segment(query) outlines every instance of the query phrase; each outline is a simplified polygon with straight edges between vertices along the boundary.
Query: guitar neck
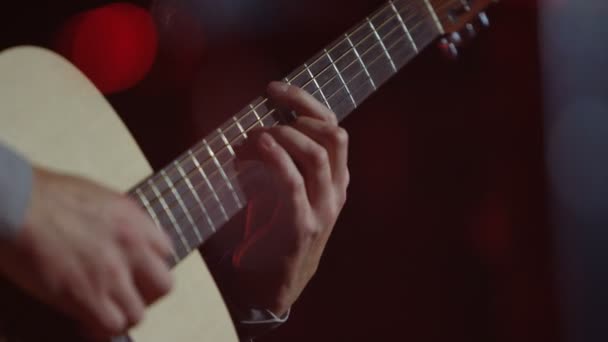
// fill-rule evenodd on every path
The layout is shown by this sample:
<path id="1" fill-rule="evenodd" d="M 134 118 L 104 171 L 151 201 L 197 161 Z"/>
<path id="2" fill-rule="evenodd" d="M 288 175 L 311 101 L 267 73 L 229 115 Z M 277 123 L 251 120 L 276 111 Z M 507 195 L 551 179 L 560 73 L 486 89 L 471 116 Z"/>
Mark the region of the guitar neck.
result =
<path id="1" fill-rule="evenodd" d="M 251 103 L 208 136 L 160 171 L 144 181 L 129 194 L 145 208 L 157 225 L 165 230 L 173 241 L 175 252 L 172 261 L 176 264 L 203 243 L 246 205 L 247 197 L 242 189 L 238 171 L 235 166 L 235 147 L 247 140 L 247 132 L 256 127 L 267 127 L 287 122 L 285 114 L 275 109 L 263 96 Z M 440 0 L 395 0 L 388 2 L 286 77 L 284 82 L 301 87 L 327 106 L 342 120 L 422 50 L 445 32 L 437 15 L 444 2 Z"/>

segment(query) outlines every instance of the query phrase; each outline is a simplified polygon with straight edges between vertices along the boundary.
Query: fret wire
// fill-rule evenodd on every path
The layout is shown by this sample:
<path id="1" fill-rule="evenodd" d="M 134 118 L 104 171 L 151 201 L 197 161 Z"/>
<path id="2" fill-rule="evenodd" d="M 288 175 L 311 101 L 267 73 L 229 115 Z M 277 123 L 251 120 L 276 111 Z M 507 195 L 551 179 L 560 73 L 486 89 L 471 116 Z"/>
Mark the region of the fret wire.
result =
<path id="1" fill-rule="evenodd" d="M 221 138 L 232 156 L 235 156 L 235 152 L 234 152 L 233 148 L 228 140 L 222 131 L 221 128 L 218 128 L 217 131 L 220 135 Z"/>
<path id="2" fill-rule="evenodd" d="M 412 5 L 413 7 L 415 9 L 419 9 L 424 6 L 423 5 L 415 4 L 408 3 L 406 7 L 403 8 L 406 9 L 412 9 Z M 384 11 L 384 10 L 389 9 L 389 6 L 385 6 L 379 10 L 371 17 L 373 18 L 375 17 Z M 254 110 L 258 107 L 263 104 L 268 100 L 266 99 L 262 101 L 254 107 L 252 103 L 249 105 L 252 110 Z M 283 80 L 289 84 L 291 84 L 291 81 L 287 77 Z M 353 32 L 355 32 L 361 29 L 363 25 L 358 26 Z M 293 77 L 295 78 L 302 74 L 305 71 L 301 71 L 300 73 Z M 313 64 L 317 63 L 321 58 L 317 58 L 317 60 L 313 62 Z M 251 112 L 246 112 L 248 113 L 243 114 L 243 116 L 251 114 Z M 335 46 L 331 48 L 330 49 L 331 52 L 335 47 Z M 368 36 L 363 38 L 362 40 L 366 39 L 369 35 Z M 259 117 L 260 116 L 255 113 L 254 114 Z M 449 2 L 453 2 L 456 0 L 453 0 Z M 351 45 L 352 45 L 352 40 L 350 41 Z M 423 16 L 427 18 L 427 15 Z M 386 22 L 382 24 L 386 24 Z M 344 42 L 343 40 L 341 43 Z M 410 18 L 409 16 L 408 19 Z M 338 60 L 340 59 L 339 57 Z"/>
<path id="3" fill-rule="evenodd" d="M 196 225 L 193 219 L 181 197 L 174 185 L 173 181 L 170 180 L 165 170 L 162 170 L 160 173 L 169 187 L 170 187 L 171 191 L 178 202 L 178 203 L 185 215 L 192 228 L 199 243 L 202 243 L 202 238 L 199 231 L 196 229 Z M 181 232 L 184 233 L 186 232 Z"/>
<path id="4" fill-rule="evenodd" d="M 256 108 L 257 108 L 266 102 L 269 99 L 265 99 L 255 106 L 252 104 L 248 105 L 251 109 L 251 111 L 244 114 L 243 116 L 251 114 L 253 111 L 253 113 L 256 117 L 260 123 L 261 126 L 263 126 L 262 118 L 260 116 L 257 112 Z M 360 44 L 358 42 L 357 45 L 353 44 L 352 40 L 346 33 L 347 40 L 353 49 L 353 50 L 357 55 L 361 56 L 358 52 L 356 48 L 356 46 Z M 363 41 L 367 39 L 372 35 L 370 34 L 360 40 Z M 355 31 L 361 29 L 363 25 L 360 25 Z M 290 82 L 288 78 L 284 79 L 288 82 Z M 366 67 L 364 62 L 363 64 L 362 62 L 362 66 Z M 369 78 L 372 83 L 373 81 L 370 76 Z M 344 55 L 337 59 L 340 60 Z M 425 18 L 429 16 L 425 15 Z M 330 51 L 334 48 L 332 48 L 328 51 Z M 418 23 L 423 22 L 422 20 Z M 200 162 L 197 161 L 199 164 L 200 166 Z M 191 172 L 195 170 L 191 170 L 190 172 Z M 382 24 L 386 24 L 386 22 Z M 450 1 L 453 2 L 454 0 Z M 369 74 L 368 70 L 367 73 Z"/>
<path id="5" fill-rule="evenodd" d="M 399 40 L 400 40 L 404 39 L 402 38 L 401 38 L 396 42 L 387 48 L 390 50 L 398 44 Z M 369 63 L 372 65 L 378 61 L 381 57 L 382 56 L 379 56 Z M 354 79 L 359 76 L 364 72 L 360 71 L 351 79 Z M 363 85 L 361 85 L 353 92 L 357 93 L 355 92 L 360 89 Z M 330 98 L 338 93 L 338 91 L 337 90 L 334 94 L 330 95 Z M 347 101 L 346 99 L 343 101 Z M 350 85 L 350 82 L 349 83 Z"/>
<path id="6" fill-rule="evenodd" d="M 211 228 L 214 232 L 217 230 L 206 208 L 203 204 L 195 188 L 189 178 L 185 173 L 185 172 L 179 163 L 174 162 L 181 176 L 184 178 L 187 185 L 192 194 L 205 217 L 207 222 Z M 198 233 L 202 241 L 202 236 L 200 236 L 200 231 Z"/>
<path id="7" fill-rule="evenodd" d="M 151 209 L 150 203 L 146 197 L 144 195 L 140 188 L 138 186 L 135 191 L 140 200 L 148 212 L 150 216 L 156 224 L 157 228 L 162 230 L 162 227 L 156 215 L 155 211 Z"/>
<path id="8" fill-rule="evenodd" d="M 264 124 L 261 118 L 256 109 L 258 107 L 254 107 L 251 103 L 249 106 L 250 106 L 257 120 L 260 124 L 260 126 L 264 127 Z"/>
<path id="9" fill-rule="evenodd" d="M 268 99 L 264 99 L 258 104 L 254 107 L 253 104 L 250 104 L 251 109 L 255 111 L 258 107 L 265 103 Z M 262 119 L 256 112 L 255 114 L 259 121 L 260 125 L 263 125 Z M 431 32 L 430 38 L 428 34 L 427 33 L 427 38 L 431 39 L 436 36 L 434 35 L 437 33 Z M 270 115 L 274 112 L 274 108 L 263 116 L 266 117 Z M 202 165 L 197 159 L 196 162 L 198 164 L 197 168 L 201 169 L 202 171 Z M 175 252 L 176 251 L 173 251 L 175 259 L 176 259 L 176 264 L 179 260 L 179 258 Z M 376 62 L 377 62 L 380 57 L 377 57 L 376 59 L 369 63 L 372 65 Z M 244 132 L 249 130 L 250 129 L 244 130 L 242 126 L 238 128 L 241 130 L 241 133 L 246 133 Z M 351 42 L 353 41 L 349 39 L 349 43 L 351 46 L 351 48 L 355 48 L 355 45 Z M 419 23 L 414 26 L 418 26 L 421 23 L 425 22 L 424 19 L 417 22 Z M 139 197 L 141 198 L 142 193 L 140 189 L 137 189 L 139 193 Z M 236 124 L 240 125 L 238 119 L 235 118 L 235 124 Z M 182 167 L 182 171 L 178 170 L 181 174 L 185 174 L 185 172 Z M 148 207 L 151 208 L 150 203 L 146 198 L 146 202 L 148 203 Z M 250 112 L 246 113 L 241 116 L 249 115 L 251 114 L 251 110 Z M 386 50 L 391 50 L 391 49 L 395 44 L 394 44 Z M 363 71 L 359 71 L 356 75 L 360 75 Z M 175 163 L 179 165 L 179 160 L 176 160 Z M 338 59 L 338 60 L 348 53 L 349 52 L 347 52 Z M 159 196 L 157 194 L 157 197 L 153 200 L 158 200 Z M 223 210 L 223 208 L 220 202 L 218 202 L 218 203 Z M 356 49 L 352 49 L 354 50 L 358 55 L 358 51 L 356 51 Z M 189 153 L 192 154 L 192 150 L 189 150 Z M 366 39 L 368 38 L 366 37 L 361 40 L 362 41 Z M 365 62 L 361 65 L 365 67 Z M 359 86 L 355 92 L 361 88 Z M 334 94 L 328 98 L 330 98 L 336 94 L 334 92 Z M 156 189 L 156 193 L 159 193 L 158 189 Z M 371 80 L 371 76 L 367 78 Z M 195 169 L 190 171 L 191 172 L 196 170 L 196 168 Z M 445 7 L 448 4 L 444 4 Z M 350 81 L 346 83 L 350 84 Z M 450 3 L 454 1 L 449 1 Z M 424 17 L 428 17 L 428 15 Z M 202 174 L 205 176 L 207 175 Z M 276 122 L 273 123 L 276 124 Z M 192 185 L 191 182 L 190 185 Z M 357 45 L 359 44 L 358 42 Z"/>
<path id="10" fill-rule="evenodd" d="M 304 66 L 311 78 L 314 83 L 319 91 L 323 99 L 323 100 L 329 109 L 331 110 L 331 106 L 327 100 L 327 99 L 324 93 L 319 85 L 317 80 L 315 76 L 312 72 L 308 66 L 309 65 L 305 63 Z"/>
<path id="11" fill-rule="evenodd" d="M 229 180 L 223 168 L 223 166 L 219 161 L 216 156 L 214 152 L 207 143 L 206 143 L 204 139 L 203 141 L 206 146 L 208 152 L 211 156 L 215 163 L 223 179 L 226 181 L 230 191 L 236 202 L 239 207 L 242 208 L 243 206 L 240 199 L 237 195 L 232 184 Z"/>
<path id="12" fill-rule="evenodd" d="M 324 49 L 331 63 L 331 64 L 335 70 L 346 90 L 355 108 L 358 106 L 354 98 L 341 73 L 338 69 L 334 61 L 329 52 L 325 49 Z"/>
<path id="13" fill-rule="evenodd" d="M 373 33 L 378 41 L 379 41 L 380 45 L 384 51 L 389 60 L 394 71 L 397 72 L 397 69 L 395 65 L 382 40 L 375 27 L 369 18 L 367 18 L 367 21 L 373 32 Z"/>
<path id="14" fill-rule="evenodd" d="M 243 115 L 244 116 L 251 113 L 252 112 L 256 117 L 262 124 L 263 126 L 262 117 L 257 113 L 256 108 L 263 104 L 268 100 L 266 99 L 262 100 L 256 107 L 252 104 L 249 105 L 251 111 Z M 350 38 L 347 40 L 351 46 L 351 48 L 355 46 Z M 365 40 L 372 36 L 371 32 L 370 34 L 365 37 L 366 38 L 361 39 L 361 41 Z M 352 50 L 358 55 L 361 56 L 358 52 L 356 48 Z M 288 82 L 290 82 L 288 78 L 283 79 Z M 362 66 L 366 67 L 365 66 L 365 63 L 363 61 Z M 344 55 L 337 59 L 340 60 L 343 56 L 344 58 Z M 371 83 L 373 81 L 370 76 Z M 390 18 L 393 20 L 394 16 Z M 328 66 L 329 69 L 332 66 Z M 324 70 L 319 73 L 321 73 L 326 70 Z M 348 51 L 345 55 L 349 52 L 351 51 Z M 385 21 L 385 23 L 383 25 L 387 23 Z M 359 43 L 356 44 L 359 45 Z M 387 22 L 389 21 L 388 19 Z"/>
<path id="15" fill-rule="evenodd" d="M 368 64 L 372 65 L 380 60 L 381 56 L 379 56 L 372 61 Z M 396 43 L 395 43 L 388 47 L 388 50 L 390 50 L 398 44 Z M 339 90 L 329 96 L 329 100 L 330 99 L 337 94 L 338 94 Z M 359 71 L 353 78 L 353 79 L 363 73 L 363 71 Z M 276 110 L 274 109 L 267 113 L 267 115 L 271 115 L 272 112 Z M 361 88 L 359 86 L 355 91 L 356 93 L 356 91 Z M 400 38 L 400 40 L 403 40 L 405 38 Z M 236 177 L 232 179 L 235 179 L 239 176 Z M 349 101 L 345 99 L 344 101 Z"/>
<path id="16" fill-rule="evenodd" d="M 211 191 L 214 197 L 218 204 L 220 209 L 224 216 L 227 222 L 229 218 L 225 209 L 222 204 L 216 191 L 210 182 L 207 176 L 195 155 L 193 154 L 191 150 L 187 151 L 191 156 L 192 157 L 196 167 L 199 171 L 207 185 Z"/>
<path id="17" fill-rule="evenodd" d="M 256 116 L 256 117 L 260 118 L 260 116 L 255 112 L 256 108 L 260 106 L 265 103 L 268 99 L 265 99 L 255 106 L 251 103 L 249 106 L 253 112 Z M 383 11 L 389 8 L 390 7 L 386 6 L 380 10 L 373 16 L 372 17 L 376 16 Z M 359 30 L 364 26 L 362 25 L 358 26 L 354 32 L 355 32 Z M 369 34 L 361 40 L 361 41 L 365 40 L 371 36 L 371 34 Z M 288 83 L 291 84 L 291 82 L 287 77 L 283 79 Z M 305 71 L 301 71 L 298 75 L 294 76 L 294 78 L 297 77 L 303 73 Z M 312 64 L 316 63 L 321 60 L 321 57 L 320 57 Z M 251 114 L 251 112 L 246 112 L 243 116 Z M 330 49 L 331 52 L 335 46 L 331 48 Z M 352 45 L 352 40 L 350 40 L 350 44 Z M 415 7 L 420 8 L 420 5 Z M 337 59 L 340 60 L 343 56 Z M 362 64 L 365 66 L 365 63 Z M 386 22 L 382 24 L 386 24 Z"/>
<path id="18" fill-rule="evenodd" d="M 374 89 L 378 89 L 374 82 L 372 77 L 368 70 L 366 65 L 362 59 L 356 47 L 353 43 L 349 35 L 345 34 L 347 40 L 351 46 L 357 57 L 369 79 Z"/>
<path id="19" fill-rule="evenodd" d="M 402 17 L 400 13 L 395 6 L 392 0 L 389 0 L 389 2 L 398 19 L 404 30 L 410 42 L 416 53 L 418 53 L 418 48 L 413 39 L 407 27 L 404 22 Z"/>
<path id="20" fill-rule="evenodd" d="M 171 222 L 175 230 L 178 234 L 182 243 L 186 249 L 186 252 L 189 253 L 191 249 L 181 229 L 176 221 L 174 216 L 167 204 L 164 198 L 160 193 L 156 185 L 150 180 L 147 181 L 152 190 L 159 199 L 160 203 Z"/>
<path id="21" fill-rule="evenodd" d="M 154 210 L 151 208 L 150 203 L 147 198 L 143 193 L 140 187 L 137 187 L 135 190 L 136 195 L 137 195 L 144 206 L 149 215 L 152 219 L 159 230 L 163 231 L 163 229 L 157 216 Z M 174 247 L 175 246 L 171 246 L 171 250 L 173 258 L 174 258 L 175 262 L 179 262 L 179 257 Z"/>
<path id="22" fill-rule="evenodd" d="M 430 12 L 437 27 L 440 33 L 443 34 L 445 33 L 444 29 L 433 7 L 430 3 L 429 0 L 423 0 L 425 3 L 429 12 Z"/>
<path id="23" fill-rule="evenodd" d="M 240 123 L 239 120 L 235 119 L 237 118 L 233 116 L 232 118 L 235 123 L 237 127 L 240 131 L 242 136 L 246 139 L 248 138 L 248 136 L 247 134 Z"/>
<path id="24" fill-rule="evenodd" d="M 258 115 L 255 116 L 258 118 L 258 119 L 261 125 L 263 125 L 263 121 L 262 117 L 261 117 Z M 364 52 L 366 53 L 369 51 Z M 264 102 L 263 100 L 262 103 Z M 249 105 L 252 106 L 254 105 Z M 256 113 L 257 115 L 257 110 Z M 265 115 L 264 117 L 266 117 Z"/>
<path id="25" fill-rule="evenodd" d="M 396 42 L 387 48 L 390 50 L 397 45 L 399 41 L 404 39 L 405 38 L 401 38 Z M 369 65 L 372 65 L 378 61 L 381 57 L 382 56 L 378 56 L 378 57 L 371 61 Z M 353 79 L 357 77 L 363 73 L 363 71 L 359 71 L 353 78 Z M 337 94 L 338 94 L 339 90 L 330 95 L 330 99 Z M 236 177 L 232 178 L 228 177 L 229 182 L 238 178 L 238 174 Z M 221 190 L 224 185 L 222 183 L 219 188 L 215 190 L 217 191 Z M 271 115 L 275 110 L 276 109 L 274 109 L 265 115 Z M 357 90 L 361 89 L 361 85 L 353 92 L 356 94 Z M 397 27 L 387 34 L 387 35 L 397 29 Z M 228 182 L 224 183 L 227 184 L 231 184 Z M 346 83 L 350 84 L 350 81 Z M 203 199 L 204 202 L 207 199 Z M 254 127 L 250 127 L 249 129 L 253 128 Z"/>

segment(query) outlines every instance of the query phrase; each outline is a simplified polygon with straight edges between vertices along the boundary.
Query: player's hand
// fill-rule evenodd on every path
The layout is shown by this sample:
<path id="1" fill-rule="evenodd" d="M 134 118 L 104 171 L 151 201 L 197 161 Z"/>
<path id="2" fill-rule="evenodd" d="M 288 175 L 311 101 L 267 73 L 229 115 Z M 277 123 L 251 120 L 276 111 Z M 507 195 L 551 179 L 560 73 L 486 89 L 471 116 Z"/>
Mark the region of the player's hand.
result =
<path id="1" fill-rule="evenodd" d="M 0 271 L 9 279 L 39 299 L 64 312 L 81 323 L 83 330 L 92 336 L 102 338 L 120 334 L 141 320 L 146 306 L 168 292 L 172 285 L 172 278 L 166 261 L 172 250 L 168 239 L 139 208 L 136 204 L 124 196 L 82 179 L 58 174 L 35 168 L 33 191 L 24 226 L 14 240 L 2 242 L 0 249 Z"/>
<path id="2" fill-rule="evenodd" d="M 348 137 L 346 131 L 338 126 L 335 115 L 312 96 L 299 88 L 278 82 L 269 84 L 268 92 L 273 101 L 282 107 L 293 110 L 298 114 L 298 118 L 289 125 L 260 129 L 250 135 L 249 146 L 254 146 L 259 157 L 271 174 L 271 181 L 250 191 L 253 197 L 249 204 L 245 237 L 233 256 L 233 264 L 236 270 L 238 283 L 242 284 L 240 301 L 252 306 L 269 309 L 278 315 L 284 314 L 299 296 L 316 271 L 323 251 L 345 201 L 349 177 L 347 165 L 347 145 Z"/>

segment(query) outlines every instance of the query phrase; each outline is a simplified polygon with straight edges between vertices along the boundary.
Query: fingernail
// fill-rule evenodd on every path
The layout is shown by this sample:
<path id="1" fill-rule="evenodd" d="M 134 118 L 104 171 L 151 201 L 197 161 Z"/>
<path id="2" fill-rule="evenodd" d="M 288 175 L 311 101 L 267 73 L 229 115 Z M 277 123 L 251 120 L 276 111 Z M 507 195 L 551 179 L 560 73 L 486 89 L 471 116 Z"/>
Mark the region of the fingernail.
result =
<path id="1" fill-rule="evenodd" d="M 268 88 L 268 92 L 272 95 L 275 94 L 279 94 L 277 95 L 283 94 L 287 92 L 289 88 L 289 84 L 282 82 L 274 81 L 272 82 L 271 82 Z"/>
<path id="2" fill-rule="evenodd" d="M 261 145 L 264 149 L 269 150 L 273 149 L 276 144 L 276 142 L 272 136 L 270 134 L 266 133 L 262 133 L 260 137 L 260 141 Z"/>

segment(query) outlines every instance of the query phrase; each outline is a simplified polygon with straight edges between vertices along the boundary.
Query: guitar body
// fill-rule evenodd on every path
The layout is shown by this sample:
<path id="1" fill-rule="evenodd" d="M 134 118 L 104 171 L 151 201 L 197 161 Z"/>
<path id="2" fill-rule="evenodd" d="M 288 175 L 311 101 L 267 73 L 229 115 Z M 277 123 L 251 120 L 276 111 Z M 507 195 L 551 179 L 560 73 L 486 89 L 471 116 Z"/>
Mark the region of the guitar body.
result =
<path id="1" fill-rule="evenodd" d="M 49 51 L 32 47 L 21 47 L 3 51 L 0 56 L 0 140 L 24 155 L 35 164 L 59 171 L 83 176 L 120 191 L 126 191 L 151 174 L 152 170 L 133 138 L 106 100 L 83 75 L 62 58 Z M 238 341 L 227 310 L 206 266 L 198 253 L 193 253 L 173 270 L 177 285 L 172 293 L 148 310 L 144 322 L 129 333 L 134 341 Z M 56 313 L 31 299 L 5 282 L 0 283 L 0 341 L 78 340 L 73 324 Z"/>

